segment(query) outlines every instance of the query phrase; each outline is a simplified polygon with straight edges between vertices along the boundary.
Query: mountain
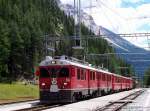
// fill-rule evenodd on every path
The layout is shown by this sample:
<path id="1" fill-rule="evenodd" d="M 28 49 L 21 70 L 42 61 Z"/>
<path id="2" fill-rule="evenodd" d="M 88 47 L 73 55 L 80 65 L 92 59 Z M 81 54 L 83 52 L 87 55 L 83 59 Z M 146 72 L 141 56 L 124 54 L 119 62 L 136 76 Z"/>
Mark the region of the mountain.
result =
<path id="1" fill-rule="evenodd" d="M 103 27 L 101 27 L 102 33 L 102 34 L 107 36 L 107 39 L 112 45 L 115 49 L 117 55 L 127 61 L 127 63 L 128 63 L 132 64 L 134 68 L 137 75 L 141 77 L 143 77 L 143 75 L 146 69 L 147 70 L 150 66 L 150 51 L 148 51 L 142 48 L 138 47 L 131 43 L 114 33 Z"/>
<path id="2" fill-rule="evenodd" d="M 97 35 L 99 34 L 99 29 L 100 29 L 98 25 L 97 26 L 92 16 L 89 15 L 82 10 L 81 11 L 81 22 L 84 23 L 85 26 L 91 28 L 89 29 Z M 60 9 L 64 11 L 66 15 L 71 16 L 75 17 L 74 16 L 74 12 L 75 13 L 78 11 L 73 9 L 75 8 L 71 5 L 69 4 L 62 4 L 60 1 L 59 4 Z"/>
<path id="3" fill-rule="evenodd" d="M 150 57 L 150 52 L 137 46 L 136 46 L 123 38 L 114 33 L 107 29 L 101 26 L 96 25 L 96 24 L 93 19 L 92 16 L 89 15 L 82 10 L 81 11 L 81 19 L 82 23 L 83 23 L 88 27 L 97 35 L 101 34 L 100 33 L 107 36 L 106 40 L 114 47 L 117 55 L 122 58 L 128 63 L 132 65 L 135 70 L 136 75 L 142 77 L 143 77 L 145 71 L 149 66 L 150 68 L 150 61 L 149 63 Z M 66 4 L 62 4 L 60 1 L 59 3 L 59 7 L 69 16 L 74 16 L 74 13 L 76 13 L 76 9 L 74 12 L 74 7 L 72 5 Z"/>

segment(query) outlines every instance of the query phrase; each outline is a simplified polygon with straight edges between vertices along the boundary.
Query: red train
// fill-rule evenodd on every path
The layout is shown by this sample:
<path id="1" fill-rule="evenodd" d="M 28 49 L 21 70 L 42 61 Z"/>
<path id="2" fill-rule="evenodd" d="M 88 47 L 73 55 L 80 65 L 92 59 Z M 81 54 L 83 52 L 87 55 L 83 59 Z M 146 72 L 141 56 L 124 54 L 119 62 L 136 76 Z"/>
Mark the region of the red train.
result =
<path id="1" fill-rule="evenodd" d="M 131 78 L 125 77 L 111 73 L 107 71 L 102 70 L 101 68 L 97 68 L 93 67 L 86 63 L 82 63 L 78 60 L 74 58 L 69 58 L 66 56 L 54 57 L 54 58 L 47 56 L 46 59 L 41 62 L 37 71 L 36 70 L 36 75 L 40 76 L 39 77 L 40 98 L 41 103 L 60 103 L 73 102 L 81 99 L 87 97 L 95 97 L 110 93 L 115 92 L 132 89 L 133 87 L 133 81 Z"/>

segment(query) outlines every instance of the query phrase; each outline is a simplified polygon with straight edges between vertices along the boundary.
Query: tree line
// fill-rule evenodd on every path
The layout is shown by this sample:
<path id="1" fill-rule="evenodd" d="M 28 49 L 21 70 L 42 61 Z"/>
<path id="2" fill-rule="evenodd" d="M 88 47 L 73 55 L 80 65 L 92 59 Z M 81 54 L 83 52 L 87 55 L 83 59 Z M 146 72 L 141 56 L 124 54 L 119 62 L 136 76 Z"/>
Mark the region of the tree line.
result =
<path id="1" fill-rule="evenodd" d="M 55 55 L 61 55 L 63 54 L 71 56 L 76 55 L 74 54 L 80 55 L 84 55 L 85 52 L 83 50 L 77 51 L 72 50 L 72 43 L 67 36 L 74 36 L 74 20 L 72 17 L 68 16 L 58 7 L 57 0 L 0 0 L 0 81 L 14 81 L 23 78 L 33 78 L 34 76 L 33 71 L 34 73 L 34 67 L 38 65 L 38 64 L 42 59 L 45 56 L 43 52 L 44 47 L 43 45 L 44 35 L 50 34 L 51 35 L 56 35 L 60 37 L 64 37 L 65 41 L 58 44 L 56 50 Z M 113 54 L 108 60 L 102 58 L 98 56 L 97 57 L 87 56 L 86 59 L 93 64 L 100 65 L 104 64 L 104 67 L 107 67 L 110 71 L 115 72 L 119 74 L 125 74 L 126 72 L 118 70 L 117 67 L 124 66 L 130 67 L 127 74 L 132 74 L 132 69 L 130 65 L 126 63 L 120 58 Z M 106 40 L 102 39 L 96 40 L 89 40 L 88 43 L 89 43 L 88 48 L 88 53 L 101 53 L 101 54 L 110 52 L 115 53 L 115 50 L 108 44 Z M 81 24 L 81 35 L 94 35 L 88 28 Z M 105 63 L 108 61 L 109 65 Z"/>

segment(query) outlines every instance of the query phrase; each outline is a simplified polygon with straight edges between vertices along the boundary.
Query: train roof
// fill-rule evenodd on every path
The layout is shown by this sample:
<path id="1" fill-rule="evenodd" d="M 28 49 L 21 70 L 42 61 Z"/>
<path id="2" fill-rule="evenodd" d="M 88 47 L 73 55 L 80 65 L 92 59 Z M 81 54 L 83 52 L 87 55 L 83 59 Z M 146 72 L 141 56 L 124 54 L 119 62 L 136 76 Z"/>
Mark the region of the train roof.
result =
<path id="1" fill-rule="evenodd" d="M 87 69 L 93 70 L 104 73 L 112 75 L 119 77 L 126 78 L 127 79 L 131 79 L 133 78 L 126 77 L 116 74 L 110 72 L 105 70 L 100 67 L 98 67 L 90 66 L 92 65 L 86 62 L 83 62 L 82 60 L 82 62 L 79 60 L 75 58 L 69 58 L 66 56 L 59 56 L 61 57 L 57 56 L 53 58 L 49 56 L 46 56 L 45 60 L 43 60 L 40 64 L 40 66 L 56 65 L 71 65 Z"/>

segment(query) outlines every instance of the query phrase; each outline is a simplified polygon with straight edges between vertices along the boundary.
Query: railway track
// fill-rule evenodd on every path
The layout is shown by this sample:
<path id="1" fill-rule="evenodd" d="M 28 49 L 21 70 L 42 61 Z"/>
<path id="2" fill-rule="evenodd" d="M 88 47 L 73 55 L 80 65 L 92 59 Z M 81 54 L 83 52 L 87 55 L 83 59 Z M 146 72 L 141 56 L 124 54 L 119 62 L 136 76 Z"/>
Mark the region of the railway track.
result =
<path id="1" fill-rule="evenodd" d="M 99 108 L 98 108 L 94 111 L 120 111 L 122 107 L 123 107 L 129 103 L 132 103 L 134 99 L 144 92 L 145 91 L 142 90 L 138 91 L 127 96 L 117 101 L 111 102 L 107 105 L 103 107 Z"/>
<path id="2" fill-rule="evenodd" d="M 27 102 L 38 101 L 40 99 L 30 99 L 32 100 L 27 100 L 17 101 L 5 103 L 0 103 L 0 106 L 4 105 L 8 105 L 12 104 L 21 103 Z"/>
<path id="3" fill-rule="evenodd" d="M 39 111 L 52 108 L 60 106 L 61 105 L 56 104 L 58 105 L 43 105 L 39 104 L 30 108 L 28 108 L 16 110 L 14 111 Z"/>

